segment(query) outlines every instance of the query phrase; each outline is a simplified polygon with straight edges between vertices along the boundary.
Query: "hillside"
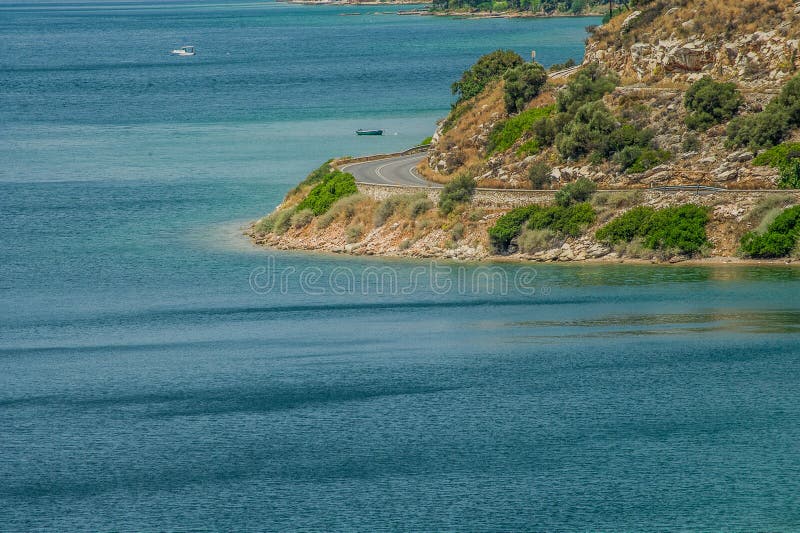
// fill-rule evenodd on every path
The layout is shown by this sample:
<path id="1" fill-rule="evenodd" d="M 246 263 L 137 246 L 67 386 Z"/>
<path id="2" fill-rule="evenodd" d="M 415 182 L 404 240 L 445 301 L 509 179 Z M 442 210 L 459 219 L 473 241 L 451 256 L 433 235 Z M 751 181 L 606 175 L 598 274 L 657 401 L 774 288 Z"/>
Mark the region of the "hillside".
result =
<path id="1" fill-rule="evenodd" d="M 281 208 L 252 227 L 254 241 L 270 246 L 364 254 L 479 259 L 510 255 L 522 260 L 551 261 L 638 259 L 675 262 L 695 258 L 800 260 L 800 6 L 787 0 L 739 0 L 734 5 L 718 0 L 640 0 L 601 27 L 590 29 L 585 60 L 580 67 L 556 66 L 548 73 L 541 65 L 528 62 L 512 51 L 499 50 L 482 57 L 451 86 L 457 100 L 448 116 L 439 123 L 431 147 L 417 169 L 428 180 L 445 184 L 444 190 L 395 188 L 390 191 L 373 189 L 331 166 L 323 166 L 290 194 Z"/>
<path id="2" fill-rule="evenodd" d="M 528 174 L 533 165 L 541 163 L 552 167 L 552 183 L 542 184 L 546 189 L 582 176 L 608 187 L 699 184 L 739 188 L 774 188 L 780 177 L 776 169 L 750 165 L 752 148 L 729 142 L 728 125 L 735 116 L 753 115 L 767 107 L 799 69 L 798 40 L 800 33 L 800 7 L 788 0 L 744 0 L 733 6 L 721 1 L 689 0 L 653 0 L 614 18 L 610 23 L 594 30 L 588 42 L 584 65 L 598 67 L 587 77 L 572 80 L 565 90 L 565 80 L 551 80 L 550 86 L 529 103 L 525 112 L 508 114 L 503 107 L 504 80 L 499 76 L 480 94 L 468 101 L 460 102 L 438 130 L 428 163 L 420 170 L 432 180 L 444 182 L 457 173 L 470 172 L 481 186 L 529 188 Z M 554 103 L 560 94 L 597 89 L 596 107 L 610 123 L 601 136 L 624 126 L 648 133 L 649 160 L 632 166 L 623 157 L 634 155 L 633 150 L 607 148 L 599 155 L 594 147 L 572 149 L 554 137 L 566 127 L 585 137 L 587 127 L 567 105 L 591 103 L 578 97 L 550 112 L 549 132 L 537 132 L 535 127 L 517 128 L 518 136 L 497 146 L 492 137 L 509 137 L 507 130 L 533 111 Z M 733 82 L 738 103 L 732 111 L 710 123 L 688 125 L 687 90 L 708 75 L 716 82 Z M 773 140 L 790 140 L 798 134 L 793 126 Z M 718 91 L 721 85 L 711 85 L 703 93 Z M 596 78 L 604 77 L 608 83 L 600 88 Z M 713 100 L 700 105 L 721 105 Z M 775 143 L 765 142 L 759 149 Z"/>

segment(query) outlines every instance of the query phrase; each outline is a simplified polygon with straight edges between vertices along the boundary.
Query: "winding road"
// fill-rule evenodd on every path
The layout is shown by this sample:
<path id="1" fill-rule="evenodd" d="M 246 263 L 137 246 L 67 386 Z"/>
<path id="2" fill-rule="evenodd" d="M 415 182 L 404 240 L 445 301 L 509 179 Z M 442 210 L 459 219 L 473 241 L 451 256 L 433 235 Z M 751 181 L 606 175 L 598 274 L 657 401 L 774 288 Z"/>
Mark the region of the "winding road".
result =
<path id="1" fill-rule="evenodd" d="M 342 166 L 341 170 L 351 173 L 355 177 L 357 182 L 384 185 L 441 187 L 442 185 L 425 180 L 416 172 L 415 167 L 426 157 L 425 153 L 391 157 L 366 162 L 354 163 Z"/>

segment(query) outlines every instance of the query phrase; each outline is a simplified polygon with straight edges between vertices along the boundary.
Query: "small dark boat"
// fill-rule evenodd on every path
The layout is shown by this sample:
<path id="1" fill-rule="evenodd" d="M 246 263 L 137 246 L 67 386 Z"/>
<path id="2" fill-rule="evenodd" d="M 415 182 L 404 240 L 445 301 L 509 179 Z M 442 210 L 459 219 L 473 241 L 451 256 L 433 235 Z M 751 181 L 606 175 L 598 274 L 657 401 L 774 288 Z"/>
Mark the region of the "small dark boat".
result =
<path id="1" fill-rule="evenodd" d="M 358 129 L 357 131 L 356 129 L 356 134 L 360 136 L 378 136 L 383 135 L 383 130 L 379 129 L 375 130 L 370 130 Z"/>

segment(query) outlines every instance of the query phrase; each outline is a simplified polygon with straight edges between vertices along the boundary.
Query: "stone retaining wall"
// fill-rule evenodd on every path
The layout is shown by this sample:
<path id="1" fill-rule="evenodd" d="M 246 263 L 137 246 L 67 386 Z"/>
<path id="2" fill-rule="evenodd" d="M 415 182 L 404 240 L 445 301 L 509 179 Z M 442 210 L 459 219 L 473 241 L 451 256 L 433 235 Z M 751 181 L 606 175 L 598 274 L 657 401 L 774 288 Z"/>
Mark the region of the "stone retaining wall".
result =
<path id="1" fill-rule="evenodd" d="M 386 154 L 379 154 L 357 157 L 348 157 L 335 160 L 331 163 L 333 167 L 341 170 L 341 167 L 358 163 L 361 163 L 410 155 L 427 152 L 431 145 L 420 145 L 401 152 Z"/>
<path id="2" fill-rule="evenodd" d="M 764 197 L 777 194 L 793 196 L 800 204 L 800 191 L 774 190 L 720 190 L 708 191 L 639 189 L 637 190 L 617 190 L 597 192 L 625 192 L 638 191 L 642 196 L 643 203 L 674 204 L 693 203 L 707 205 L 739 199 L 750 199 L 759 200 Z M 505 209 L 534 204 L 549 204 L 553 202 L 556 191 L 550 190 L 537 191 L 529 190 L 497 189 L 486 189 L 478 188 L 472 202 L 475 206 L 487 208 Z M 359 192 L 373 199 L 380 201 L 397 194 L 411 194 L 423 192 L 434 202 L 438 202 L 442 187 L 385 185 L 357 183 Z"/>

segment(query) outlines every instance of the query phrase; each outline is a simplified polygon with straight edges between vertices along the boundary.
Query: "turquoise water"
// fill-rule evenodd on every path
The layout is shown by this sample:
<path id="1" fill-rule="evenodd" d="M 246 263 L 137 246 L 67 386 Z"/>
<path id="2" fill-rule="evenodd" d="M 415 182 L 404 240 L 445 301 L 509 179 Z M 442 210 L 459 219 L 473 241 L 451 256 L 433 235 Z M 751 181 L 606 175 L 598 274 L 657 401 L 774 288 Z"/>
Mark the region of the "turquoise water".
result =
<path id="1" fill-rule="evenodd" d="M 792 531 L 800 529 L 799 270 L 788 268 L 472 265 L 358 259 L 256 250 L 238 235 L 240 226 L 272 208 L 297 179 L 329 156 L 402 149 L 426 137 L 449 106 L 448 84 L 480 54 L 503 45 L 527 55 L 532 47 L 547 64 L 581 54 L 586 19 L 464 21 L 374 14 L 394 8 L 312 8 L 250 2 L 0 2 L 0 494 L 0 530 L 420 530 L 661 531 L 665 530 Z M 186 43 L 199 47 L 195 59 L 171 58 L 167 51 Z M 383 127 L 383 138 L 356 138 L 357 127 Z"/>

